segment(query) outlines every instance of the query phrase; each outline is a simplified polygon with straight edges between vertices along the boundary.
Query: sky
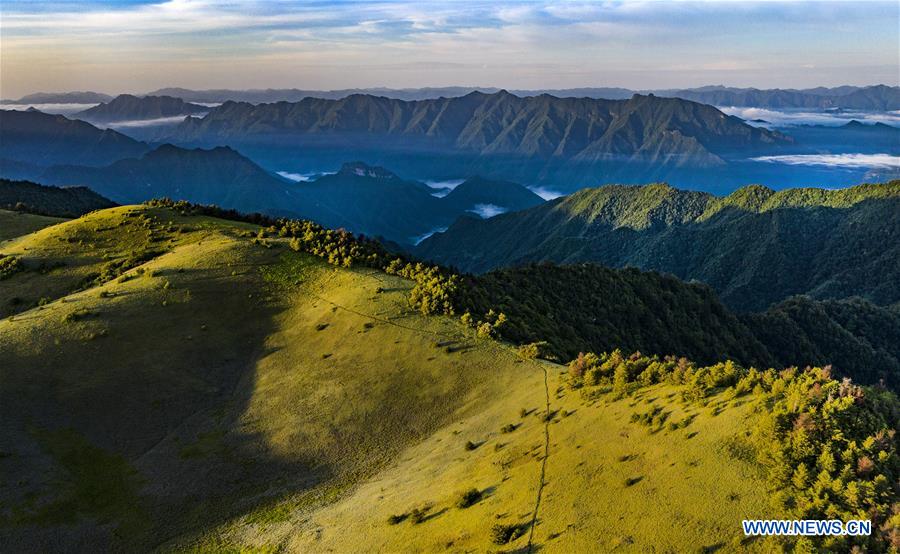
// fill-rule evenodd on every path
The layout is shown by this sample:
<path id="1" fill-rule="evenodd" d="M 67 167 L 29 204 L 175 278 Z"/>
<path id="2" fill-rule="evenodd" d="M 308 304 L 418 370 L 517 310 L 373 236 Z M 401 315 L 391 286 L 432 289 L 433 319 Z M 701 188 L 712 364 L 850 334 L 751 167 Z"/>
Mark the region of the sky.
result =
<path id="1" fill-rule="evenodd" d="M 0 97 L 11 98 L 38 91 L 90 90 L 111 93 L 141 93 L 168 86 L 195 88 L 277 88 L 332 89 L 360 87 L 491 86 L 513 89 L 550 89 L 595 86 L 617 86 L 635 89 L 688 87 L 713 84 L 775 88 L 883 84 L 900 85 L 900 2 L 854 2 L 624 1 L 608 2 L 414 1 L 180 0 L 68 1 L 3 0 L 0 4 Z"/>

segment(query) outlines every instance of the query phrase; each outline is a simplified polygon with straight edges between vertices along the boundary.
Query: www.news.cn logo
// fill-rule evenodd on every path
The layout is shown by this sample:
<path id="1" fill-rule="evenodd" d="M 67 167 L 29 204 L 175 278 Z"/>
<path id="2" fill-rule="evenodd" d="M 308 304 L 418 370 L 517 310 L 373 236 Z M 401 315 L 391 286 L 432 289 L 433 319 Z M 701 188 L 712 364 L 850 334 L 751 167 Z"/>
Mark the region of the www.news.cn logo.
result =
<path id="1" fill-rule="evenodd" d="M 767 536 L 771 535 L 788 536 L 867 536 L 871 534 L 871 520 L 852 520 L 845 522 L 838 520 L 743 520 L 742 524 L 745 536 Z"/>

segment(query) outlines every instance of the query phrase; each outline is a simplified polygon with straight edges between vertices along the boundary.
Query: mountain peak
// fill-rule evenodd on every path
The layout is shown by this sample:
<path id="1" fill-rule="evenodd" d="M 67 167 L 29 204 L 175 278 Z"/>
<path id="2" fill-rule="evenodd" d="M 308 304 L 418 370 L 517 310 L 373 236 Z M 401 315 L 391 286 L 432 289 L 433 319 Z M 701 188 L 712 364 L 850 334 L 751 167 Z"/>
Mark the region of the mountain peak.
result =
<path id="1" fill-rule="evenodd" d="M 372 166 L 360 161 L 344 163 L 338 173 L 340 175 L 356 175 L 354 176 L 382 179 L 394 179 L 398 177 L 395 174 L 383 167 L 377 166 Z"/>

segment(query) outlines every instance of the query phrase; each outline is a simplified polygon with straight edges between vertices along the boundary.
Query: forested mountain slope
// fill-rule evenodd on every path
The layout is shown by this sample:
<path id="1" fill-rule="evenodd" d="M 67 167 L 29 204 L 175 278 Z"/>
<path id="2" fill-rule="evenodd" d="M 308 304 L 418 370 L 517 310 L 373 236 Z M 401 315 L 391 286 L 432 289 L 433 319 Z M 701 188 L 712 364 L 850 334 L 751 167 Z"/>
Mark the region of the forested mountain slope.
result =
<path id="1" fill-rule="evenodd" d="M 482 272 L 499 267 L 546 261 L 569 263 L 589 261 L 613 267 L 631 266 L 670 273 L 684 280 L 699 280 L 712 286 L 727 305 L 739 310 L 760 310 L 798 293 L 822 299 L 862 296 L 882 306 L 900 301 L 900 181 L 834 190 L 807 188 L 776 191 L 760 186 L 748 186 L 724 197 L 675 189 L 663 184 L 640 186 L 607 186 L 584 190 L 528 210 L 498 216 L 487 220 L 465 219 L 420 244 L 415 254 L 466 271 Z"/>

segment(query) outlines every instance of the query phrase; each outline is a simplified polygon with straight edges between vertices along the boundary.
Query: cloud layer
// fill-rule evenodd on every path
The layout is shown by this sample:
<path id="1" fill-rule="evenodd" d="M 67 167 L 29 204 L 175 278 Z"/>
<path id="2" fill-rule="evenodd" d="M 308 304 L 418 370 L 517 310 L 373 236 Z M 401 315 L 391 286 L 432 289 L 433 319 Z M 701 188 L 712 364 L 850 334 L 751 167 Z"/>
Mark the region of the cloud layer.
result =
<path id="1" fill-rule="evenodd" d="M 534 88 L 615 85 L 637 88 L 679 87 L 718 82 L 739 86 L 804 86 L 848 84 L 897 83 L 899 5 L 895 2 L 579 2 L 462 0 L 454 2 L 393 0 L 336 2 L 288 0 L 206 0 L 55 2 L 5 0 L 0 28 L 3 38 L 3 97 L 12 97 L 36 90 L 99 89 L 111 92 L 142 92 L 165 86 L 201 88 L 296 87 L 322 89 L 380 85 L 398 87 L 468 85 Z"/>
<path id="2" fill-rule="evenodd" d="M 724 113 L 737 116 L 747 121 L 750 125 L 770 128 L 803 125 L 842 126 L 854 120 L 870 124 L 881 122 L 889 125 L 900 126 L 900 112 L 879 113 L 850 111 L 831 112 L 821 111 L 812 112 L 798 110 L 782 111 L 760 108 L 730 107 L 719 107 Z"/>
<path id="3" fill-rule="evenodd" d="M 829 154 L 768 156 L 753 158 L 751 160 L 772 163 L 781 163 L 791 165 L 823 166 L 839 168 L 858 169 L 900 169 L 900 157 L 895 155 L 883 154 Z"/>

